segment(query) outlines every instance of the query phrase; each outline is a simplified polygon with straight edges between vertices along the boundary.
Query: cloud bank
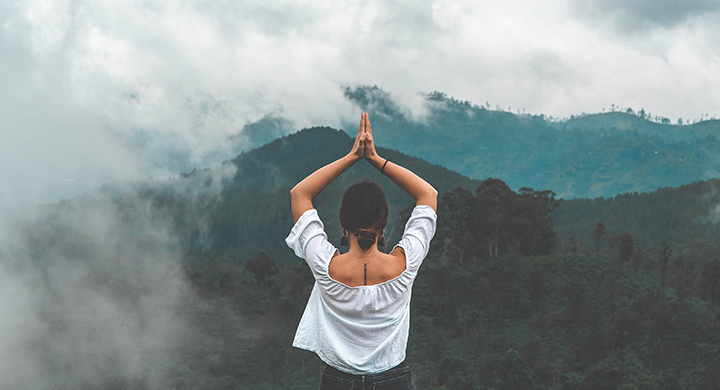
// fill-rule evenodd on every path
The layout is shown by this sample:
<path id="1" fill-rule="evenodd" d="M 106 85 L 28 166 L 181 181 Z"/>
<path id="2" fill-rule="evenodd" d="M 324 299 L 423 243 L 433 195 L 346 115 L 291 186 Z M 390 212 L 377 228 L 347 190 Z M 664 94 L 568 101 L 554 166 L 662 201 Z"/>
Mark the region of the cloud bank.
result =
<path id="1" fill-rule="evenodd" d="M 282 118 L 298 128 L 317 125 L 339 126 L 354 121 L 358 110 L 343 95 L 344 86 L 380 85 L 422 119 L 423 107 L 414 97 L 417 92 L 441 91 L 460 100 L 561 117 L 618 106 L 638 109 L 675 119 L 718 113 L 720 98 L 720 12 L 716 2 L 705 0 L 682 2 L 554 0 L 542 3 L 520 0 L 495 3 L 467 1 L 209 2 L 186 0 L 170 3 L 158 1 L 31 0 L 0 3 L 0 166 L 0 206 L 47 202 L 73 195 L 111 180 L 143 177 L 164 178 L 185 170 L 214 165 L 237 154 L 239 145 L 227 141 L 247 125 L 267 116 Z"/>
<path id="2" fill-rule="evenodd" d="M 157 389 L 170 387 L 172 375 L 167 368 L 182 366 L 175 355 L 175 348 L 181 348 L 189 337 L 188 321 L 177 313 L 179 303 L 193 296 L 179 267 L 177 239 L 170 232 L 170 222 L 153 213 L 150 201 L 126 191 L 119 197 L 98 194 L 86 195 L 81 202 L 68 202 L 48 208 L 27 209 L 11 218 L 13 229 L 3 228 L 0 238 L 0 330 L 4 336 L 0 344 L 0 389 L 100 388 L 106 386 Z"/>

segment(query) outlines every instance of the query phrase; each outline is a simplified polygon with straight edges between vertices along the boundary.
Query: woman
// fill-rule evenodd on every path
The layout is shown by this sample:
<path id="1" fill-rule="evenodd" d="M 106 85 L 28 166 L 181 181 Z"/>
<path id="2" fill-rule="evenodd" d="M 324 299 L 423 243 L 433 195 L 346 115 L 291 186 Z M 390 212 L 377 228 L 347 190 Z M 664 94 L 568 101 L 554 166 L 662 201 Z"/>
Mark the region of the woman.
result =
<path id="1" fill-rule="evenodd" d="M 320 389 L 414 389 L 409 368 L 404 364 L 409 326 L 411 288 L 419 267 L 426 255 L 436 227 L 437 192 L 432 186 L 410 171 L 379 156 L 376 151 L 368 115 L 363 112 L 358 133 L 349 154 L 319 169 L 296 185 L 291 191 L 292 209 L 295 224 L 285 243 L 306 261 L 314 274 L 315 283 L 292 346 L 315 352 L 327 365 L 322 374 Z M 387 203 L 380 187 L 373 183 L 361 182 L 349 187 L 343 197 L 340 213 L 344 244 L 349 244 L 349 251 L 342 254 L 328 241 L 323 225 L 311 201 L 345 170 L 363 158 L 414 198 L 416 205 L 398 245 L 388 254 L 380 252 L 377 247 L 384 244 L 384 230 L 389 216 Z"/>

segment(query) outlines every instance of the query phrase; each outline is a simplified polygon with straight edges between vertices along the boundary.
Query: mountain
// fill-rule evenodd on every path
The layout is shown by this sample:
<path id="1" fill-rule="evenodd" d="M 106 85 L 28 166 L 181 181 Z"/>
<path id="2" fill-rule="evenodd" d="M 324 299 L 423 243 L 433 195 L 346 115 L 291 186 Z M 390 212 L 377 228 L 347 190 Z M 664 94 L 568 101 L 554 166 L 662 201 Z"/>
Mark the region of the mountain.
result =
<path id="1" fill-rule="evenodd" d="M 378 87 L 363 86 L 345 89 L 345 97 L 361 110 L 368 112 L 381 145 L 447 168 L 477 180 L 493 177 L 502 179 L 515 189 L 527 186 L 537 189 L 552 189 L 562 198 L 609 197 L 626 192 L 647 192 L 663 187 L 674 187 L 693 182 L 720 177 L 720 120 L 707 120 L 685 125 L 671 124 L 669 119 L 630 109 L 592 114 L 584 113 L 560 120 L 541 114 L 536 115 L 515 113 L 458 100 L 438 92 L 421 95 L 419 101 L 403 101 Z M 240 151 L 259 147 L 295 130 L 292 122 L 281 117 L 268 116 L 247 125 L 229 140 L 233 150 Z M 353 134 L 358 123 L 352 121 L 341 125 Z"/>
<path id="2" fill-rule="evenodd" d="M 61 257 L 85 259 L 90 263 L 97 253 L 98 242 L 106 238 L 92 239 L 93 232 L 85 231 L 97 221 L 107 221 L 109 235 L 120 238 L 124 248 L 149 244 L 167 247 L 170 252 L 182 254 L 183 260 L 189 268 L 199 270 L 208 277 L 219 278 L 223 269 L 244 267 L 245 261 L 263 252 L 272 257 L 279 265 L 296 264 L 297 259 L 283 241 L 293 225 L 289 193 L 293 186 L 312 172 L 349 152 L 354 140 L 343 132 L 325 127 L 306 129 L 278 139 L 252 151 L 246 152 L 211 169 L 194 170 L 167 181 L 109 184 L 87 194 L 43 208 L 44 216 L 39 223 L 28 225 L 27 235 L 41 258 L 45 246 L 62 249 Z M 360 161 L 323 191 L 313 202 L 325 224 L 330 240 L 339 246 L 341 231 L 338 216 L 340 201 L 345 190 L 350 185 L 365 178 L 377 182 L 385 191 L 391 214 L 386 233 L 389 249 L 399 238 L 398 231 L 401 227 L 399 211 L 413 205 L 412 198 L 366 162 Z M 432 184 L 441 194 L 459 187 L 475 189 L 481 182 L 393 150 L 377 147 L 380 155 L 412 170 Z M 103 263 L 95 272 L 106 272 L 109 264 Z"/>
<path id="3" fill-rule="evenodd" d="M 310 172 L 347 153 L 353 140 L 343 132 L 328 128 L 310 128 L 281 138 L 210 169 L 195 170 L 168 181 L 110 184 L 76 198 L 41 208 L 38 219 L 18 223 L 8 242 L 24 240 L 28 254 L 12 246 L 0 248 L 3 270 L 10 270 L 8 281 L 18 283 L 17 268 L 36 265 L 26 294 L 45 302 L 37 312 L 45 332 L 34 338 L 47 347 L 31 348 L 42 372 L 64 388 L 80 388 L 91 380 L 94 387 L 142 388 L 150 376 L 164 387 L 213 388 L 316 388 L 322 363 L 314 354 L 291 347 L 294 333 L 312 287 L 312 275 L 282 242 L 292 226 L 288 190 Z M 448 238 L 440 231 L 415 283 L 412 312 L 413 323 L 407 355 L 417 385 L 427 389 L 504 388 L 710 388 L 718 382 L 720 261 L 718 257 L 720 210 L 720 179 L 642 193 L 632 193 L 606 198 L 564 200 L 552 214 L 556 229 L 568 253 L 520 256 L 511 249 L 496 258 L 457 256 L 478 246 L 477 239 L 464 233 L 468 224 L 439 215 L 440 228 L 455 227 Z M 413 201 L 368 164 L 358 163 L 322 193 L 315 202 L 332 241 L 339 241 L 338 204 L 346 186 L 366 176 L 384 186 L 392 214 L 388 231 L 396 241 L 401 211 Z M 445 194 L 475 191 L 481 185 L 506 188 L 500 179 L 478 181 L 397 151 L 379 148 L 380 154 L 415 171 Z M 594 246 L 592 231 L 600 219 L 608 226 L 598 256 L 586 255 Z M 508 191 L 480 194 L 474 197 L 501 205 Z M 100 367 L 92 377 L 63 375 L 94 364 Z M 245 271 L 250 259 L 268 266 L 266 271 Z M 123 355 L 116 346 L 131 340 L 138 344 Z M 488 211 L 480 209 L 473 222 L 488 224 Z M 534 213 L 530 208 L 509 210 L 521 218 Z M 138 371 L 122 369 L 141 358 Z M 176 291 L 178 278 L 188 290 Z M 496 113 L 504 121 L 522 120 Z M 573 234 L 576 238 L 575 249 L 567 244 Z M 455 245 L 441 245 L 456 236 Z M 180 259 L 184 269 L 170 262 Z"/>
<path id="4" fill-rule="evenodd" d="M 658 137 L 671 141 L 691 141 L 709 136 L 716 137 L 720 134 L 720 120 L 708 120 L 686 125 L 672 125 L 667 118 L 662 118 L 660 123 L 650 121 L 644 112 L 638 113 L 624 111 L 626 112 L 612 112 L 577 116 L 565 121 L 552 123 L 555 127 L 566 131 L 578 129 L 596 132 L 600 134 L 605 134 L 609 132 L 621 132 L 625 131 L 636 132 L 641 135 L 651 137 Z"/>
<path id="5" fill-rule="evenodd" d="M 552 189 L 562 198 L 609 196 L 629 192 L 645 192 L 668 186 L 678 186 L 696 181 L 720 177 L 720 121 L 714 120 L 683 126 L 651 122 L 647 119 L 648 113 L 637 114 L 614 112 L 574 117 L 563 121 L 551 120 L 543 115 L 520 115 L 456 100 L 438 92 L 424 95 L 424 111 L 412 114 L 390 94 L 376 87 L 361 87 L 346 89 L 347 98 L 369 113 L 375 132 L 383 145 L 448 168 L 475 179 L 500 178 L 516 189 L 527 186 L 537 189 Z M 353 128 L 355 124 L 347 123 L 345 128 Z"/>
<path id="6" fill-rule="evenodd" d="M 316 169 L 340 157 L 349 150 L 352 140 L 346 133 L 329 128 L 310 128 L 278 139 L 259 148 L 244 153 L 212 169 L 195 170 L 168 181 L 111 184 L 78 198 L 45 207 L 46 217 L 30 231 L 32 236 L 45 237 L 48 244 L 68 248 L 64 256 L 92 256 L 93 240 L 83 241 L 82 229 L 65 222 L 71 220 L 91 221 L 113 215 L 119 221 L 112 224 L 114 235 L 122 238 L 125 243 L 148 239 L 148 228 L 155 232 L 167 228 L 172 244 L 164 237 L 160 241 L 182 255 L 185 263 L 192 269 L 200 269 L 207 277 L 218 278 L 227 267 L 243 267 L 246 260 L 265 252 L 280 264 L 294 264 L 295 257 L 283 242 L 292 225 L 289 197 L 289 189 Z M 564 200 L 551 215 L 562 248 L 570 250 L 570 236 L 594 252 L 596 242 L 591 233 L 599 221 L 604 221 L 609 233 L 601 239 L 601 245 L 609 252 L 612 236 L 630 233 L 636 246 L 648 247 L 659 246 L 663 239 L 679 252 L 689 247 L 704 248 L 703 258 L 713 254 L 720 254 L 717 206 L 720 202 L 720 181 L 712 180 L 644 193 L 633 192 L 606 198 Z M 411 205 L 411 198 L 366 163 L 361 161 L 330 185 L 315 201 L 331 241 L 338 245 L 341 231 L 337 215 L 342 194 L 349 185 L 363 178 L 374 180 L 384 188 L 391 208 L 391 216 L 387 231 L 389 248 L 397 239 L 401 224 L 399 211 Z M 441 195 L 458 187 L 474 192 L 482 182 L 394 150 L 378 148 L 380 154 L 414 171 L 434 185 Z M 503 121 L 519 121 L 523 119 L 506 113 L 491 112 Z M 386 139 L 392 132 L 383 133 L 382 126 L 378 126 L 378 139 Z M 427 141 L 416 139 L 418 150 Z M 525 187 L 532 183 L 516 182 L 516 186 Z"/>

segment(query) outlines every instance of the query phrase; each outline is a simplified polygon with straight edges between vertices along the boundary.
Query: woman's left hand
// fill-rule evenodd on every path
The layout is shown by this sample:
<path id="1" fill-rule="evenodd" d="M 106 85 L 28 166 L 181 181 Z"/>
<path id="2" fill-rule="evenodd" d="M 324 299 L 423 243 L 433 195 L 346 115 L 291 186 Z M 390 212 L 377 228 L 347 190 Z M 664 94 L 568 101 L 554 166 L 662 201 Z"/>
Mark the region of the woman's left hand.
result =
<path id="1" fill-rule="evenodd" d="M 365 155 L 365 143 L 367 136 L 366 130 L 367 115 L 363 112 L 361 115 L 361 120 L 357 136 L 356 137 L 352 148 L 349 154 L 354 157 L 358 160 L 362 159 Z"/>

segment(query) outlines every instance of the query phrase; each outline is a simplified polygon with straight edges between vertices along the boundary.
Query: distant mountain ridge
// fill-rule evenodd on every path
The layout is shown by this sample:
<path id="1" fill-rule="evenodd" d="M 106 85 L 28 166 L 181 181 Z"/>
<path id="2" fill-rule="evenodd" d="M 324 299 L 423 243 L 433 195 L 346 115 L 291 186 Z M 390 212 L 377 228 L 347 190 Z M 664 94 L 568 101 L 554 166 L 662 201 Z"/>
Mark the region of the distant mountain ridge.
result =
<path id="1" fill-rule="evenodd" d="M 278 139 L 264 146 L 242 154 L 212 169 L 196 170 L 171 180 L 146 183 L 119 183 L 107 185 L 91 193 L 46 207 L 47 216 L 33 234 L 49 239 L 52 246 L 61 241 L 72 252 L 66 256 L 82 256 L 83 238 L 62 221 L 63 216 L 71 215 L 73 219 L 102 218 L 110 210 L 120 217 L 114 234 L 132 240 L 143 239 L 143 221 L 148 218 L 156 230 L 166 220 L 182 254 L 190 269 L 201 269 L 207 277 L 219 277 L 223 269 L 240 266 L 263 251 L 282 264 L 294 264 L 295 258 L 283 241 L 292 226 L 289 189 L 316 169 L 347 153 L 353 140 L 342 131 L 326 128 L 310 128 Z M 630 193 L 607 198 L 565 200 L 552 215 L 562 247 L 567 250 L 570 236 L 575 235 L 587 248 L 594 249 L 592 230 L 601 219 L 608 226 L 608 236 L 602 240 L 607 251 L 610 236 L 628 232 L 635 236 L 635 244 L 646 247 L 659 244 L 664 238 L 679 251 L 697 241 L 710 253 L 718 253 L 716 242 L 720 239 L 718 210 L 720 189 L 717 179 L 648 193 Z M 314 202 L 324 222 L 330 240 L 339 246 L 340 229 L 337 214 L 342 193 L 351 184 L 364 178 L 378 182 L 385 190 L 392 211 L 387 231 L 389 246 L 398 239 L 400 224 L 399 211 L 413 204 L 411 198 L 373 168 L 361 161 L 329 186 Z M 380 155 L 411 169 L 436 187 L 441 195 L 458 187 L 474 192 L 482 182 L 393 150 L 379 148 Z"/>
<path id="2" fill-rule="evenodd" d="M 555 127 L 566 131 L 578 129 L 603 133 L 614 131 L 628 131 L 651 137 L 658 137 L 673 141 L 691 141 L 695 139 L 710 137 L 716 138 L 720 137 L 720 120 L 708 120 L 686 125 L 675 125 L 668 123 L 657 123 L 632 113 L 618 111 L 578 116 L 562 122 L 551 122 Z"/>
<path id="3" fill-rule="evenodd" d="M 492 110 L 448 97 L 438 92 L 426 95 L 427 111 L 422 119 L 413 120 L 407 110 L 393 100 L 390 94 L 376 87 L 346 89 L 346 96 L 362 109 L 369 112 L 374 129 L 382 145 L 416 156 L 476 179 L 500 178 L 516 189 L 526 185 L 538 189 L 552 189 L 563 198 L 609 196 L 629 192 L 645 192 L 668 186 L 678 186 L 696 181 L 720 177 L 720 121 L 714 120 L 683 126 L 656 123 L 632 114 L 616 112 L 579 116 L 563 122 L 551 121 L 543 115 L 517 115 L 509 112 Z"/>

